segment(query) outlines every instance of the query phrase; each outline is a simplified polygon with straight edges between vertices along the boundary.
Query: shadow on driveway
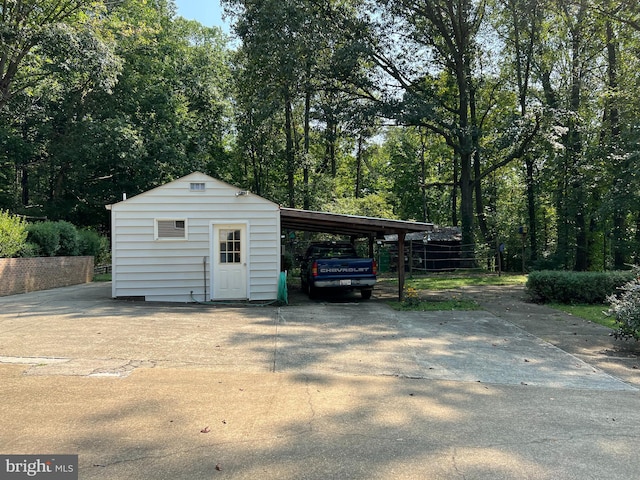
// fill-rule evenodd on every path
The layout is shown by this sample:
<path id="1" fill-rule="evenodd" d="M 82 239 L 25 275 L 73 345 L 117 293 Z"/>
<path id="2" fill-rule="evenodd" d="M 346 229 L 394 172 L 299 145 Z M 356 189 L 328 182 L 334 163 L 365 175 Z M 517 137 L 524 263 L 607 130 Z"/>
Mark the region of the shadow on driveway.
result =
<path id="1" fill-rule="evenodd" d="M 286 307 L 220 307 L 112 301 L 109 284 L 94 284 L 39 293 L 0 298 L 0 380 L 2 387 L 0 443 L 4 454 L 78 453 L 81 479 L 161 479 L 184 480 L 217 478 L 396 479 L 632 479 L 640 469 L 637 447 L 640 399 L 637 390 L 529 333 L 508 320 L 490 312 L 395 312 L 381 301 L 307 302 Z"/>

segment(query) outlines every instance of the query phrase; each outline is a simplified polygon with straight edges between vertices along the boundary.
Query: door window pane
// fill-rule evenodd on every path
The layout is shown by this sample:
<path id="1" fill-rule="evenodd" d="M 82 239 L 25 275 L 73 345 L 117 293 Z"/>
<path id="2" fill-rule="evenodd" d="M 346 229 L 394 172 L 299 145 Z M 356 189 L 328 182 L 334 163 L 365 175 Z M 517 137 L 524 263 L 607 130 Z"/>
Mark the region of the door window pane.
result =
<path id="1" fill-rule="evenodd" d="M 240 230 L 224 229 L 219 229 L 219 236 L 220 258 L 220 263 L 241 263 L 241 243 Z"/>

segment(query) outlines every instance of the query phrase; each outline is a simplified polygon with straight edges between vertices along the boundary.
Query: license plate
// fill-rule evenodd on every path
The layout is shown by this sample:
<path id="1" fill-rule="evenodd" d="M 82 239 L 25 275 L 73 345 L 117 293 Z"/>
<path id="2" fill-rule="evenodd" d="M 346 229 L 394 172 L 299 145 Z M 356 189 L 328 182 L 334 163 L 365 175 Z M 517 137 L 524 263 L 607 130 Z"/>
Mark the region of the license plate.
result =
<path id="1" fill-rule="evenodd" d="M 340 281 L 340 285 L 343 286 L 349 286 L 353 283 L 351 283 L 351 279 L 341 279 Z"/>

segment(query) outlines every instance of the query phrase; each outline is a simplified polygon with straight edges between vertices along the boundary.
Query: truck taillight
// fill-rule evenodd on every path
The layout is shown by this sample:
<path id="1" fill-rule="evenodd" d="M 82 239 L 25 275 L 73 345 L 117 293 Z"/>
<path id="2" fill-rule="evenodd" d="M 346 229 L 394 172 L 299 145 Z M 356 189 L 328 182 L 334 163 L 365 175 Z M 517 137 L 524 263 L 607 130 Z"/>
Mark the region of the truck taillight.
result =
<path id="1" fill-rule="evenodd" d="M 312 269 L 311 269 L 313 278 L 318 276 L 318 270 L 317 261 L 314 261 L 312 265 Z"/>
<path id="2" fill-rule="evenodd" d="M 377 263 L 374 259 L 372 263 L 373 274 L 376 275 L 377 275 Z"/>

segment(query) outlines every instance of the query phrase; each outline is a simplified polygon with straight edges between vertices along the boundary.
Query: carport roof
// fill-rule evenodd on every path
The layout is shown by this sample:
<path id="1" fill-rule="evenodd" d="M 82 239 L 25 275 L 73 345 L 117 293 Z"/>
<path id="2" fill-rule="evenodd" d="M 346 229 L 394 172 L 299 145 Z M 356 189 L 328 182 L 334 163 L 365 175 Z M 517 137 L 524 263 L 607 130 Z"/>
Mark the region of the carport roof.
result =
<path id="1" fill-rule="evenodd" d="M 381 237 L 386 234 L 393 234 L 413 232 L 421 232 L 433 230 L 434 226 L 430 223 L 386 219 L 380 218 L 312 211 L 281 207 L 280 211 L 281 221 L 281 228 L 292 230 L 330 233 L 360 237 L 376 236 Z"/>

